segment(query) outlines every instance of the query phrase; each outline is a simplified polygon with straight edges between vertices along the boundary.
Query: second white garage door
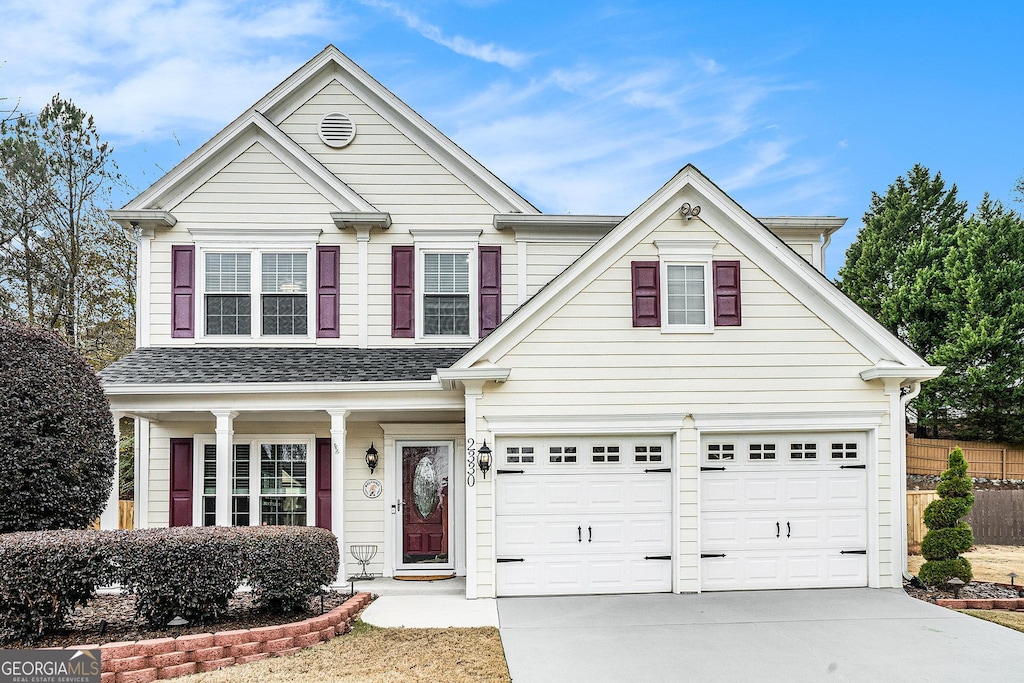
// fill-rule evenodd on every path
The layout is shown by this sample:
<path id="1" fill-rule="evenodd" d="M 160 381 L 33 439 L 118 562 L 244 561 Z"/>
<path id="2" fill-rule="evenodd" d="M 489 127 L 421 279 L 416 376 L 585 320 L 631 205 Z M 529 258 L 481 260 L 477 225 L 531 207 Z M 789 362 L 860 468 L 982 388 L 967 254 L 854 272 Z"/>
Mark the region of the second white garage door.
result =
<path id="1" fill-rule="evenodd" d="M 703 590 L 759 589 L 867 586 L 867 485 L 864 435 L 855 433 L 824 434 L 728 435 L 705 437 L 702 450 L 700 510 L 701 522 L 701 585 Z"/>
<path id="2" fill-rule="evenodd" d="M 497 590 L 501 596 L 648 592 L 671 591 L 672 544 L 670 439 L 661 437 L 548 438 L 503 439 L 496 450 L 496 512 Z"/>

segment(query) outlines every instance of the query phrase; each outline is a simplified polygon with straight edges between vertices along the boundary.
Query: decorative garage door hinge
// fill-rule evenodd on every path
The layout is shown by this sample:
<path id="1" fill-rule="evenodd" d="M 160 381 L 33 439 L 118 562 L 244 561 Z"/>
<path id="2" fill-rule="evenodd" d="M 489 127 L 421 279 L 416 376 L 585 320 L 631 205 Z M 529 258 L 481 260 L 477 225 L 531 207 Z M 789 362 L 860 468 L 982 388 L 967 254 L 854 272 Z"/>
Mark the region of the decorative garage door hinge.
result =
<path id="1" fill-rule="evenodd" d="M 645 556 L 644 559 L 647 560 L 671 560 L 671 555 L 660 555 L 656 556 Z"/>
<path id="2" fill-rule="evenodd" d="M 866 469 L 866 465 L 865 464 L 861 464 L 859 465 L 844 465 L 840 466 L 840 469 Z"/>
<path id="3" fill-rule="evenodd" d="M 496 561 L 498 563 L 504 563 L 525 562 L 524 558 L 497 558 Z"/>
<path id="4" fill-rule="evenodd" d="M 724 471 L 727 469 L 724 467 L 710 467 L 702 466 L 699 471 Z"/>
<path id="5" fill-rule="evenodd" d="M 851 554 L 866 555 L 866 550 L 844 550 L 839 552 L 841 553 L 839 554 Z"/>
<path id="6" fill-rule="evenodd" d="M 497 474 L 524 474 L 525 472 L 524 470 L 496 469 Z"/>
<path id="7" fill-rule="evenodd" d="M 723 558 L 727 556 L 723 553 L 719 554 L 705 553 L 701 553 L 701 558 Z"/>
<path id="8" fill-rule="evenodd" d="M 670 473 L 672 468 L 650 468 L 643 471 L 646 473 Z"/>

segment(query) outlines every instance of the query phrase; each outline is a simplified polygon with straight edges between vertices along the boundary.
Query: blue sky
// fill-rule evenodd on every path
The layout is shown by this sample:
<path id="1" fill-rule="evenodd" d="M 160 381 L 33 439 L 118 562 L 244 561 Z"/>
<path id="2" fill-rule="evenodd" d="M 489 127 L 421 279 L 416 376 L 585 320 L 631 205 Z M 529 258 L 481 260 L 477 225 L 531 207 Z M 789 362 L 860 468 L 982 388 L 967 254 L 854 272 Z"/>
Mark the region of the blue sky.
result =
<path id="1" fill-rule="evenodd" d="M 510 185 L 548 213 L 628 213 L 686 163 L 695 164 L 755 215 L 835 214 L 851 218 L 829 248 L 828 269 L 833 276 L 858 229 L 872 190 L 881 191 L 916 162 L 940 171 L 974 207 L 985 191 L 1007 202 L 1024 167 L 1024 63 L 1020 49 L 1024 12 L 1016 3 L 878 2 L 587 2 L 499 0 L 308 0 L 248 2 L 228 0 L 0 0 L 0 96 L 20 98 L 23 110 L 36 111 L 57 91 L 95 115 L 102 136 L 113 143 L 120 170 L 137 192 L 145 188 L 327 44 L 333 43 Z"/>

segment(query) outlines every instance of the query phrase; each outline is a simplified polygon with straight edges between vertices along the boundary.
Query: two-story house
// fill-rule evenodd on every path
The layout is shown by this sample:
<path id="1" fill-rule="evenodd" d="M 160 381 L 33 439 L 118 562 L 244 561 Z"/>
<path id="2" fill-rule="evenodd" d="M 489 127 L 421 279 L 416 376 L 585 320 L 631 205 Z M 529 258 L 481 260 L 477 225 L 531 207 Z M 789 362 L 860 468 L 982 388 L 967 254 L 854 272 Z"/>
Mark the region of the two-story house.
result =
<path id="1" fill-rule="evenodd" d="M 328 527 L 338 536 L 347 575 L 358 571 L 351 546 L 376 545 L 370 571 L 387 576 L 464 574 L 469 596 L 900 585 L 905 559 L 903 414 L 921 382 L 939 374 L 839 292 L 821 273 L 828 238 L 845 220 L 831 217 L 754 218 L 693 166 L 686 166 L 628 216 L 544 215 L 332 46 L 328 47 L 147 190 L 110 216 L 138 236 L 138 349 L 101 373 L 114 412 L 136 419 L 137 526 L 295 524 Z"/>

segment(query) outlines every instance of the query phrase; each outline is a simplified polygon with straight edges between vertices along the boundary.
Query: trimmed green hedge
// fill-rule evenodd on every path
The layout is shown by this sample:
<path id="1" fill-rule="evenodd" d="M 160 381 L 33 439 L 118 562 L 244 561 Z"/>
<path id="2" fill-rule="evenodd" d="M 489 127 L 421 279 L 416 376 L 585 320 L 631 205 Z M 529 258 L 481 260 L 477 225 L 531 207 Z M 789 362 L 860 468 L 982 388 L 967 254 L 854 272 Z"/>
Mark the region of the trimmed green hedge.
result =
<path id="1" fill-rule="evenodd" d="M 30 643 L 63 626 L 67 618 L 76 606 L 84 605 L 95 596 L 97 587 L 109 579 L 103 532 L 87 530 L 59 530 L 0 534 L 0 640 L 0 644 L 18 640 Z"/>
<path id="2" fill-rule="evenodd" d="M 331 584 L 337 576 L 340 560 L 337 539 L 330 531 L 314 527 L 267 526 L 248 529 L 243 535 L 246 555 L 246 579 L 257 597 L 257 604 L 271 612 L 280 613 L 301 610 L 312 596 L 318 594 L 322 586 Z"/>
<path id="3" fill-rule="evenodd" d="M 197 624 L 214 621 L 226 612 L 229 599 L 244 581 L 250 583 L 258 604 L 271 612 L 289 612 L 304 609 L 309 599 L 335 580 L 339 565 L 337 538 L 330 532 L 319 528 L 278 526 L 274 527 L 187 527 L 125 531 L 77 530 L 0 534 L 0 643 L 20 641 L 29 643 L 62 627 L 72 610 L 95 596 L 97 585 L 120 584 L 124 592 L 135 595 L 137 615 L 153 627 L 162 628 L 177 615 Z"/>

